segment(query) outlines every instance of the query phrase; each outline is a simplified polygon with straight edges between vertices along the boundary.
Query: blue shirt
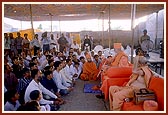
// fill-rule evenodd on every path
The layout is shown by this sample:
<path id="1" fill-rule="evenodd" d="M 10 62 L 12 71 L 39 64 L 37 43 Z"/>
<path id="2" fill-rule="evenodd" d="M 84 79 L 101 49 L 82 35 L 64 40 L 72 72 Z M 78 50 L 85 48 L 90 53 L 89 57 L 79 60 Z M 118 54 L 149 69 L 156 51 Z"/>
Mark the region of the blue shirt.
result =
<path id="1" fill-rule="evenodd" d="M 47 89 L 54 92 L 54 93 L 58 92 L 58 89 L 56 85 L 53 80 L 53 79 L 50 80 L 45 77 L 40 81 L 43 86 Z"/>

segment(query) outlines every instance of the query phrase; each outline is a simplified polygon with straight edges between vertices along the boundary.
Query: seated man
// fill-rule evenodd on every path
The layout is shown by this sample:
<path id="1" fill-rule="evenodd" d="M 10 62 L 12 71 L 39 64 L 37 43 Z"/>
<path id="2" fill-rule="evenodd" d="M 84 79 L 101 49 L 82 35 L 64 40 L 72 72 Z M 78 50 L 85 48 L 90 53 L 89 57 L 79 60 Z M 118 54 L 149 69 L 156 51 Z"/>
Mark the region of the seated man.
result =
<path id="1" fill-rule="evenodd" d="M 121 49 L 121 43 L 114 43 L 114 49 L 116 53 L 116 54 L 113 58 L 112 56 L 108 56 L 108 57 L 105 61 L 101 61 L 103 62 L 100 67 L 99 70 L 103 71 L 101 72 L 101 76 L 105 76 L 107 74 L 107 70 L 111 67 L 130 67 L 133 65 L 128 61 L 128 57 Z"/>
<path id="2" fill-rule="evenodd" d="M 91 60 L 91 56 L 88 54 L 86 54 L 87 63 L 86 61 L 83 65 L 83 71 L 81 75 L 80 76 L 81 79 L 84 80 L 97 80 L 98 69 L 97 68 L 95 63 Z"/>
<path id="3" fill-rule="evenodd" d="M 113 57 L 111 55 L 109 56 L 108 57 L 103 59 L 100 64 L 99 69 L 100 71 L 104 71 L 111 67 L 111 63 L 113 62 Z"/>
<path id="4" fill-rule="evenodd" d="M 53 72 L 53 78 L 51 78 L 55 81 L 54 82 L 57 86 L 59 92 L 62 96 L 65 95 L 69 94 L 73 89 L 73 88 L 70 84 L 66 82 L 64 78 L 62 76 L 60 72 L 60 71 L 63 67 L 62 62 L 60 61 L 56 61 L 54 64 L 55 70 Z"/>
<path id="5" fill-rule="evenodd" d="M 125 67 L 131 66 L 130 65 L 130 64 L 128 60 L 128 56 L 121 50 L 121 44 L 119 43 L 115 43 L 114 45 L 114 49 L 116 53 L 115 58 L 114 56 L 113 61 L 111 65 L 112 66 Z"/>
<path id="6" fill-rule="evenodd" d="M 99 72 L 97 76 L 97 77 L 101 78 L 100 77 L 104 76 L 107 70 L 107 69 L 111 67 L 111 64 L 113 60 L 112 56 L 111 55 L 109 56 L 108 57 L 103 59 L 100 64 L 98 70 L 99 68 Z"/>
<path id="7" fill-rule="evenodd" d="M 48 70 L 44 72 L 44 76 L 42 80 L 40 82 L 44 87 L 53 93 L 58 97 L 62 97 L 61 96 L 58 91 L 58 89 L 52 78 L 53 78 L 53 72 L 49 70 Z M 49 99 L 51 98 L 47 95 L 43 94 L 43 96 L 46 100 L 48 98 Z"/>
<path id="8" fill-rule="evenodd" d="M 150 79 L 153 75 L 152 71 L 149 68 L 146 64 L 147 62 L 145 57 L 143 56 L 139 56 L 139 58 L 136 58 L 134 63 L 138 64 L 138 67 L 137 65 L 133 65 L 138 68 L 135 69 L 134 67 L 133 73 L 130 77 L 130 79 L 126 85 L 125 87 L 115 86 L 111 86 L 109 89 L 109 96 L 110 106 L 110 110 L 117 111 L 121 110 L 121 108 L 125 98 L 133 98 L 133 90 L 143 88 L 148 88 L 148 86 Z"/>
<path id="9" fill-rule="evenodd" d="M 60 105 L 64 103 L 64 100 L 60 98 L 59 98 L 53 93 L 44 87 L 40 82 L 42 78 L 42 74 L 40 70 L 36 69 L 35 69 L 31 71 L 31 76 L 33 79 L 29 84 L 26 89 L 24 97 L 25 103 L 29 101 L 31 101 L 30 94 L 31 92 L 35 90 L 39 90 L 41 94 L 46 94 L 47 95 L 51 97 L 53 99 L 51 100 L 47 100 L 43 98 L 43 95 L 42 96 L 39 102 L 41 105 L 45 105 L 47 104 L 52 105 L 56 105 L 56 106 Z"/>

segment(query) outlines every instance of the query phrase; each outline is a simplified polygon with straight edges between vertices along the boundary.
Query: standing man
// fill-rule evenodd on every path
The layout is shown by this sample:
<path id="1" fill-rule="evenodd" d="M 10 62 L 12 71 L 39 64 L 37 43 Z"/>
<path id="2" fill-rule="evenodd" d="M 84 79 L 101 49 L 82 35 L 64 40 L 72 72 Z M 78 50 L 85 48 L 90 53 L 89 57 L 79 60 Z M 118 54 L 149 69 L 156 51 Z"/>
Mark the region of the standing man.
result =
<path id="1" fill-rule="evenodd" d="M 41 47 L 40 42 L 38 39 L 38 34 L 35 34 L 34 38 L 31 42 L 32 47 L 33 45 L 34 52 L 34 56 L 36 56 L 39 49 L 40 51 Z"/>
<path id="2" fill-rule="evenodd" d="M 4 33 L 4 52 L 8 54 L 10 53 L 10 47 L 11 41 L 7 33 Z"/>
<path id="3" fill-rule="evenodd" d="M 22 42 L 23 38 L 21 36 L 20 32 L 17 32 L 17 36 L 15 40 L 16 44 L 17 51 L 19 55 L 21 54 L 22 50 Z"/>
<path id="4" fill-rule="evenodd" d="M 24 35 L 24 39 L 22 41 L 22 52 L 23 50 L 26 54 L 27 56 L 27 52 L 30 48 L 30 40 L 28 38 L 28 34 L 26 32 Z"/>
<path id="5" fill-rule="evenodd" d="M 15 40 L 13 36 L 13 33 L 9 33 L 10 42 L 11 42 L 10 46 L 11 50 L 10 52 L 12 52 L 12 50 L 15 54 L 16 56 L 17 53 Z"/>
<path id="6" fill-rule="evenodd" d="M 145 47 L 145 45 L 144 44 L 147 44 L 147 46 L 146 46 L 148 48 L 150 47 L 150 36 L 147 35 L 147 30 L 145 29 L 143 32 L 144 34 L 143 36 L 141 36 L 141 38 L 140 37 L 139 44 L 141 46 L 141 49 L 142 47 Z M 143 49 L 144 50 L 144 55 L 145 57 L 149 57 L 148 51 L 149 49 L 146 49 L 147 48 Z M 146 49 L 146 50 L 145 50 Z"/>
<path id="7" fill-rule="evenodd" d="M 140 37 L 139 41 L 139 45 L 141 45 L 144 40 L 150 40 L 150 36 L 147 35 L 147 30 L 145 28 L 143 31 L 144 35 Z"/>
<path id="8" fill-rule="evenodd" d="M 72 46 L 71 44 L 71 48 L 73 48 L 76 53 L 77 49 L 79 49 L 79 45 L 77 44 L 75 40 L 74 39 Z"/>
<path id="9" fill-rule="evenodd" d="M 42 35 L 42 39 L 41 39 L 43 46 L 43 53 L 45 51 L 49 51 L 50 49 L 50 40 L 47 36 L 47 32 L 44 32 Z"/>
<path id="10" fill-rule="evenodd" d="M 88 44 L 89 48 L 88 50 L 92 51 L 91 50 L 91 41 L 88 35 L 86 35 L 84 41 L 84 48 L 85 50 L 85 45 Z"/>
<path id="11" fill-rule="evenodd" d="M 59 47 L 60 52 L 63 52 L 64 48 L 66 48 L 68 46 L 68 42 L 63 33 L 62 33 L 60 38 L 58 39 Z"/>
<path id="12" fill-rule="evenodd" d="M 57 45 L 58 45 L 58 44 L 56 39 L 55 39 L 53 34 L 51 34 L 51 39 L 50 46 L 50 50 L 54 48 L 56 48 L 58 52 Z"/>
<path id="13" fill-rule="evenodd" d="M 67 46 L 68 50 L 67 48 L 68 52 L 71 46 L 73 41 L 70 35 L 71 34 L 67 32 L 65 36 L 66 40 L 67 38 L 68 44 L 68 48 Z"/>

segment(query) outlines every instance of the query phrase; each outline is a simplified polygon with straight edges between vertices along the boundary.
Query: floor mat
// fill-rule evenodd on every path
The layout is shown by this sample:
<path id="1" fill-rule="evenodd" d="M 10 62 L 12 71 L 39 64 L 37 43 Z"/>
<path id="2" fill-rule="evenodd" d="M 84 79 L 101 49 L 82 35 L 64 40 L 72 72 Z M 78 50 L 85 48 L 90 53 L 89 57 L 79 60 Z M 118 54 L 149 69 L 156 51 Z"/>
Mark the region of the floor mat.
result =
<path id="1" fill-rule="evenodd" d="M 84 84 L 84 93 L 96 93 L 100 94 L 101 92 L 101 90 L 92 90 L 92 87 L 96 85 L 97 84 Z"/>

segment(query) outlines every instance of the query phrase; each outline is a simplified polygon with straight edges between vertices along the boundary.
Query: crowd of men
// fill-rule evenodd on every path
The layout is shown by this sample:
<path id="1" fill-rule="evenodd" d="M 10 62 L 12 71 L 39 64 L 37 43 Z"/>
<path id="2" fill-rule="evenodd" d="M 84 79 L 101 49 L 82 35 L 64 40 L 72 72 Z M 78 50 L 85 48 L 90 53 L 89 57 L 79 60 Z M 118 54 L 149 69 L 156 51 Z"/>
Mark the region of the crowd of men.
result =
<path id="1" fill-rule="evenodd" d="M 11 32 L 8 36 L 8 34 L 4 32 L 4 93 L 5 91 L 4 110 L 7 111 L 17 111 L 15 110 L 22 111 L 31 110 L 50 111 L 54 111 L 59 109 L 61 104 L 66 104 L 62 96 L 68 96 L 69 93 L 73 91 L 75 87 L 75 83 L 80 77 L 83 71 L 83 66 L 86 61 L 87 54 L 91 53 L 87 50 L 82 53 L 79 46 L 75 41 L 70 45 L 66 37 L 62 33 L 58 40 L 54 38 L 53 33 L 49 38 L 46 31 L 43 33 L 40 40 L 38 34 L 35 34 L 34 39 L 30 40 L 28 34 L 26 33 L 22 36 L 18 31 L 16 39 Z M 94 64 L 96 65 L 97 59 L 95 58 Z M 94 67 L 98 70 L 97 66 Z M 90 56 L 87 59 L 90 60 Z M 91 58 L 94 59 L 94 57 Z"/>

